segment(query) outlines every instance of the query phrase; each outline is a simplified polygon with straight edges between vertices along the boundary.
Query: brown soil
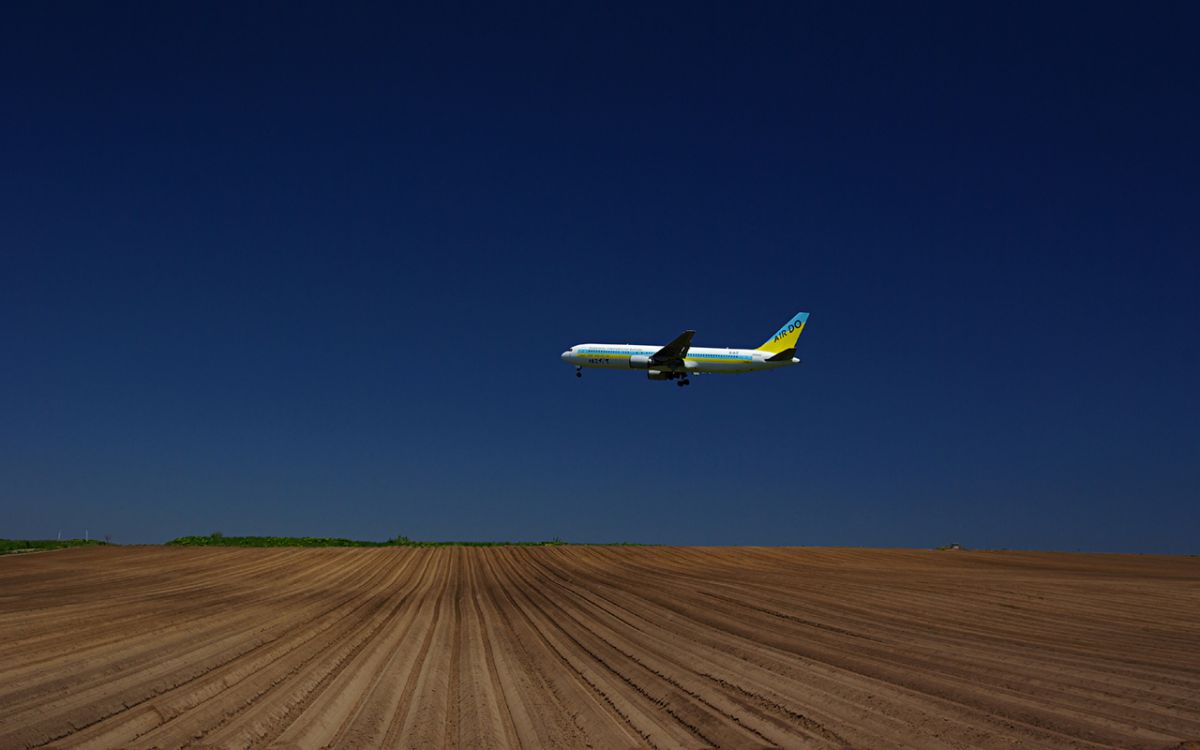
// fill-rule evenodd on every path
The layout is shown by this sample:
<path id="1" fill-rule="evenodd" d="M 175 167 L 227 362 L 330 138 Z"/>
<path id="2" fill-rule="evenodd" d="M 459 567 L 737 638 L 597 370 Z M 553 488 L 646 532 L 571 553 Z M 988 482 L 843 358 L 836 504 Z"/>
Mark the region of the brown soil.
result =
<path id="1" fill-rule="evenodd" d="M 589 548 L 271 549 L 125 547 L 77 549 L 0 559 L 0 748 L 68 747 L 489 748 L 659 747 L 1180 748 L 1200 739 L 1200 559 L 1182 557 L 834 549 Z"/>

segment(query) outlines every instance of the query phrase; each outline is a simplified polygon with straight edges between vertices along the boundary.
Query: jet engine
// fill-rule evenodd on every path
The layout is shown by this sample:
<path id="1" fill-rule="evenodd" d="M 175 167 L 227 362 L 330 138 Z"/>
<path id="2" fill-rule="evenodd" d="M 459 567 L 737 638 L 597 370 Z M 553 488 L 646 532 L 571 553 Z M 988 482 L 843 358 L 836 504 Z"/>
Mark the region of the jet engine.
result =
<path id="1" fill-rule="evenodd" d="M 649 369 L 651 363 L 650 361 L 651 357 L 644 355 L 634 355 L 629 358 L 629 365 L 631 369 Z"/>
<path id="2" fill-rule="evenodd" d="M 667 380 L 672 378 L 674 374 L 656 370 L 647 370 L 647 376 L 649 380 Z"/>

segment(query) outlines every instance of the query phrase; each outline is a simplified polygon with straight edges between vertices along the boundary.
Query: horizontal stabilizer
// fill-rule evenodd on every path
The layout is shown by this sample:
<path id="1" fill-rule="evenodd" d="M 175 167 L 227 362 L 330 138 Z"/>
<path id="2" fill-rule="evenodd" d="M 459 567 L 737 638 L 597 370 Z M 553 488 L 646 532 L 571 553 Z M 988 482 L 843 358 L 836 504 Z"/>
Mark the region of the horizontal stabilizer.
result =
<path id="1" fill-rule="evenodd" d="M 785 349 L 765 359 L 765 361 L 770 362 L 788 361 L 793 358 L 797 350 L 794 347 Z"/>

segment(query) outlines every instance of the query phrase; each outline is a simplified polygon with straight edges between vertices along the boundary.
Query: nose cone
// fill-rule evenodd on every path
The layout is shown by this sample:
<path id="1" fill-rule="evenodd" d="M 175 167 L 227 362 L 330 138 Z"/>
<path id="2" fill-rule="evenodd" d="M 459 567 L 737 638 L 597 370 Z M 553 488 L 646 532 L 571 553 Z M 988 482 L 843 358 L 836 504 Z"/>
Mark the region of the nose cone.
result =
<path id="1" fill-rule="evenodd" d="M 562 360 L 569 362 L 571 358 L 574 354 L 573 350 L 567 350 L 560 355 Z"/>

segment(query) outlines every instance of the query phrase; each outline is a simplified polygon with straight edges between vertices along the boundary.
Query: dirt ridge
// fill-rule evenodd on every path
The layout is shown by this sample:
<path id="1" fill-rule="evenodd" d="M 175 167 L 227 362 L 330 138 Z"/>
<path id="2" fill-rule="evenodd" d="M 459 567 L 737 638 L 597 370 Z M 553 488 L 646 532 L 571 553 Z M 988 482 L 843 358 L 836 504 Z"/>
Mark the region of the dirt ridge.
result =
<path id="1" fill-rule="evenodd" d="M 543 548 L 247 548 L 93 547 L 0 558 L 0 748 L 485 748 L 1011 748 L 1178 748 L 1200 740 L 1200 559 L 1188 557 L 814 548 L 695 548 L 562 546 Z"/>

